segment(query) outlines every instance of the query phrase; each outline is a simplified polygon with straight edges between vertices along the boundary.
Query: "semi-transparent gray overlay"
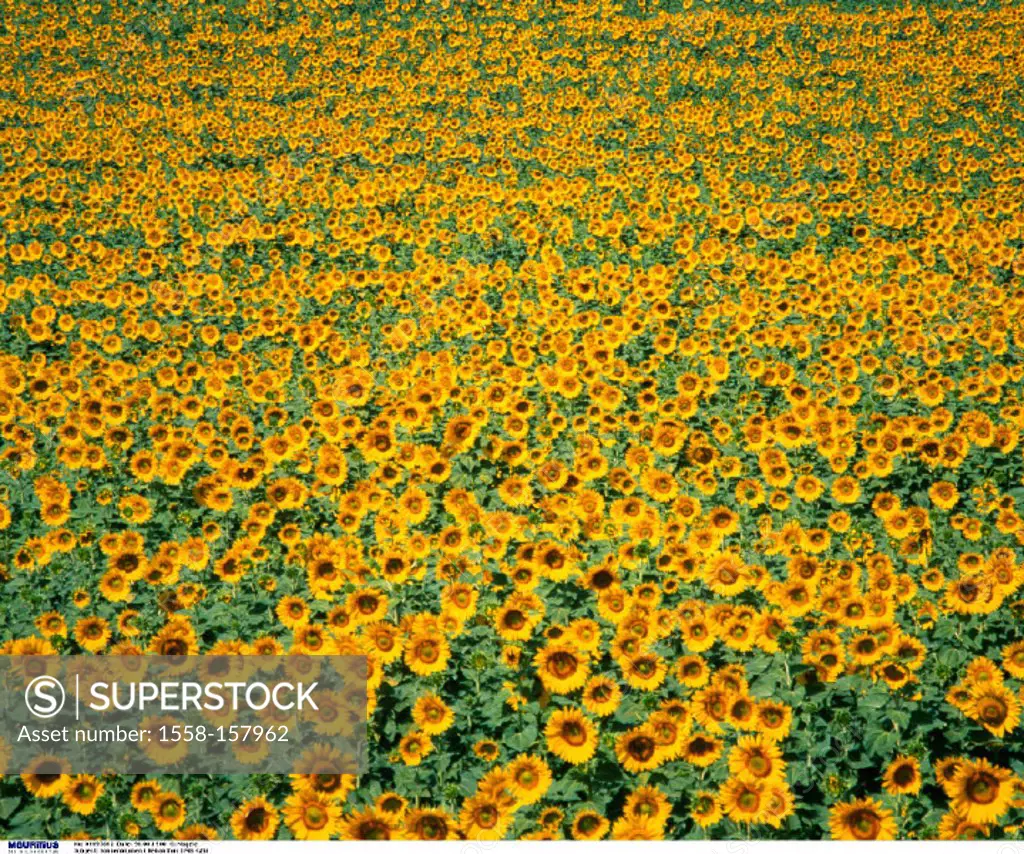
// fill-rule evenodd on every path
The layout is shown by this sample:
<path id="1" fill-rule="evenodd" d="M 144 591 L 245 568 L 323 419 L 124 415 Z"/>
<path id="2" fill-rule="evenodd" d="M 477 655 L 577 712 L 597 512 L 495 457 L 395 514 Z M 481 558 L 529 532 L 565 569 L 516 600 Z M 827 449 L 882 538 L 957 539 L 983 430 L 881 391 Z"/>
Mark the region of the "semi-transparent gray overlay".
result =
<path id="1" fill-rule="evenodd" d="M 133 656 L 0 656 L 0 774 L 254 774 L 359 774 L 366 768 L 367 664 L 365 656 Z"/>

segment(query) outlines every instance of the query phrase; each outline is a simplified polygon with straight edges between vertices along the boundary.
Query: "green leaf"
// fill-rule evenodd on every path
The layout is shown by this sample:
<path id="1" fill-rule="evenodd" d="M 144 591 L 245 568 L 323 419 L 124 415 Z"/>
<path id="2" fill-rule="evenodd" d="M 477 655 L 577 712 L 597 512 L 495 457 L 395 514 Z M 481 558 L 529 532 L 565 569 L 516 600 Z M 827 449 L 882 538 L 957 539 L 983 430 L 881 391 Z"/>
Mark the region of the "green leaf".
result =
<path id="1" fill-rule="evenodd" d="M 572 802 L 579 801 L 585 795 L 587 790 L 585 786 L 574 780 L 568 777 L 564 777 L 553 782 L 546 795 L 546 798 L 553 801 Z"/>
<path id="2" fill-rule="evenodd" d="M 526 752 L 535 745 L 538 734 L 537 728 L 532 724 L 528 724 L 521 732 L 508 734 L 504 738 L 505 744 L 517 752 Z"/>
<path id="3" fill-rule="evenodd" d="M 0 799 L 0 819 L 7 819 L 12 816 L 17 808 L 22 802 L 21 797 L 8 797 Z"/>
<path id="4" fill-rule="evenodd" d="M 858 709 L 877 710 L 883 708 L 887 703 L 889 699 L 889 695 L 884 692 L 872 692 L 865 696 L 858 699 L 857 704 Z"/>

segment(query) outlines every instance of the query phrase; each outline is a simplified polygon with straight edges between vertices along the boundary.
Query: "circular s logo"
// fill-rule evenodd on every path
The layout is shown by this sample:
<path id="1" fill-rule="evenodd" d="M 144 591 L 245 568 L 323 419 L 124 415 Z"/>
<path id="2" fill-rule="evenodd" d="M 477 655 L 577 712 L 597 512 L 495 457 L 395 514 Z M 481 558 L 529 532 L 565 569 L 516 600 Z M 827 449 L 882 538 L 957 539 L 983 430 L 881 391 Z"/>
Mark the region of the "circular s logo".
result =
<path id="1" fill-rule="evenodd" d="M 54 716 L 62 710 L 66 700 L 66 695 L 63 687 L 55 677 L 43 675 L 33 679 L 25 689 L 25 702 L 30 712 L 37 717 L 46 719 Z"/>

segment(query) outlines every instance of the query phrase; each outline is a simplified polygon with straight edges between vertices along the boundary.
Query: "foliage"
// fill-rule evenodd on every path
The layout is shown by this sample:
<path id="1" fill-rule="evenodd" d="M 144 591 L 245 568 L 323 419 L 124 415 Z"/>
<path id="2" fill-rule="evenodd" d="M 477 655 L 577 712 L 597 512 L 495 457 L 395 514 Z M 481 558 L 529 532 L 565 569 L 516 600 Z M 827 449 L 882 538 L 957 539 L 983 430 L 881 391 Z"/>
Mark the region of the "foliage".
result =
<path id="1" fill-rule="evenodd" d="M 0 230 L 0 651 L 8 653 L 351 652 L 371 658 L 370 767 L 359 779 L 9 776 L 0 780 L 0 828 L 6 836 L 677 838 L 1014 837 L 1022 815 L 1023 529 L 1022 117 L 1017 57 L 1023 22 L 1016 3 L 826 4 L 647 2 L 293 2 L 20 4 L 1 7 Z"/>

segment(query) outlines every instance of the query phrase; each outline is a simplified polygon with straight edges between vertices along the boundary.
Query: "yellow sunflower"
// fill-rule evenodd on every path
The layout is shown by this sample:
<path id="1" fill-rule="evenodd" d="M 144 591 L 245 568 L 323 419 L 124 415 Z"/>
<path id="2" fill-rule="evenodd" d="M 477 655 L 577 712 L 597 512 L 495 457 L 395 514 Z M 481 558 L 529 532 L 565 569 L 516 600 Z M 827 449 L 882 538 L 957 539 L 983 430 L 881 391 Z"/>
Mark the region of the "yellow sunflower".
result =
<path id="1" fill-rule="evenodd" d="M 1014 777 L 1011 771 L 990 763 L 985 759 L 963 761 L 950 781 L 949 791 L 954 811 L 970 823 L 984 825 L 993 823 L 1007 811 L 1014 794 Z"/>
<path id="2" fill-rule="evenodd" d="M 884 808 L 880 802 L 871 798 L 836 804 L 830 811 L 830 829 L 832 838 L 840 841 L 863 840 L 895 840 L 897 829 L 895 819 L 891 811 Z"/>
<path id="3" fill-rule="evenodd" d="M 550 717 L 545 728 L 545 735 L 549 752 L 571 764 L 581 764 L 589 760 L 595 753 L 597 746 L 597 726 L 576 707 L 569 707 L 557 711 Z"/>
<path id="4" fill-rule="evenodd" d="M 341 815 L 341 807 L 334 801 L 324 796 L 308 792 L 295 793 L 286 800 L 282 812 L 284 822 L 297 840 L 326 840 L 336 833 Z"/>
<path id="5" fill-rule="evenodd" d="M 84 815 L 90 815 L 95 811 L 97 802 L 104 792 L 106 785 L 93 775 L 81 774 L 72 777 L 62 794 L 64 802 L 72 812 Z"/>
<path id="6" fill-rule="evenodd" d="M 919 762 L 916 758 L 902 755 L 892 761 L 887 768 L 883 776 L 883 787 L 888 794 L 895 795 L 907 794 L 916 795 L 920 790 L 922 782 Z"/>
<path id="7" fill-rule="evenodd" d="M 229 822 L 233 833 L 236 838 L 243 841 L 254 840 L 268 840 L 273 838 L 275 834 L 280 821 L 277 809 L 263 797 L 256 797 L 240 805 L 232 814 Z"/>

